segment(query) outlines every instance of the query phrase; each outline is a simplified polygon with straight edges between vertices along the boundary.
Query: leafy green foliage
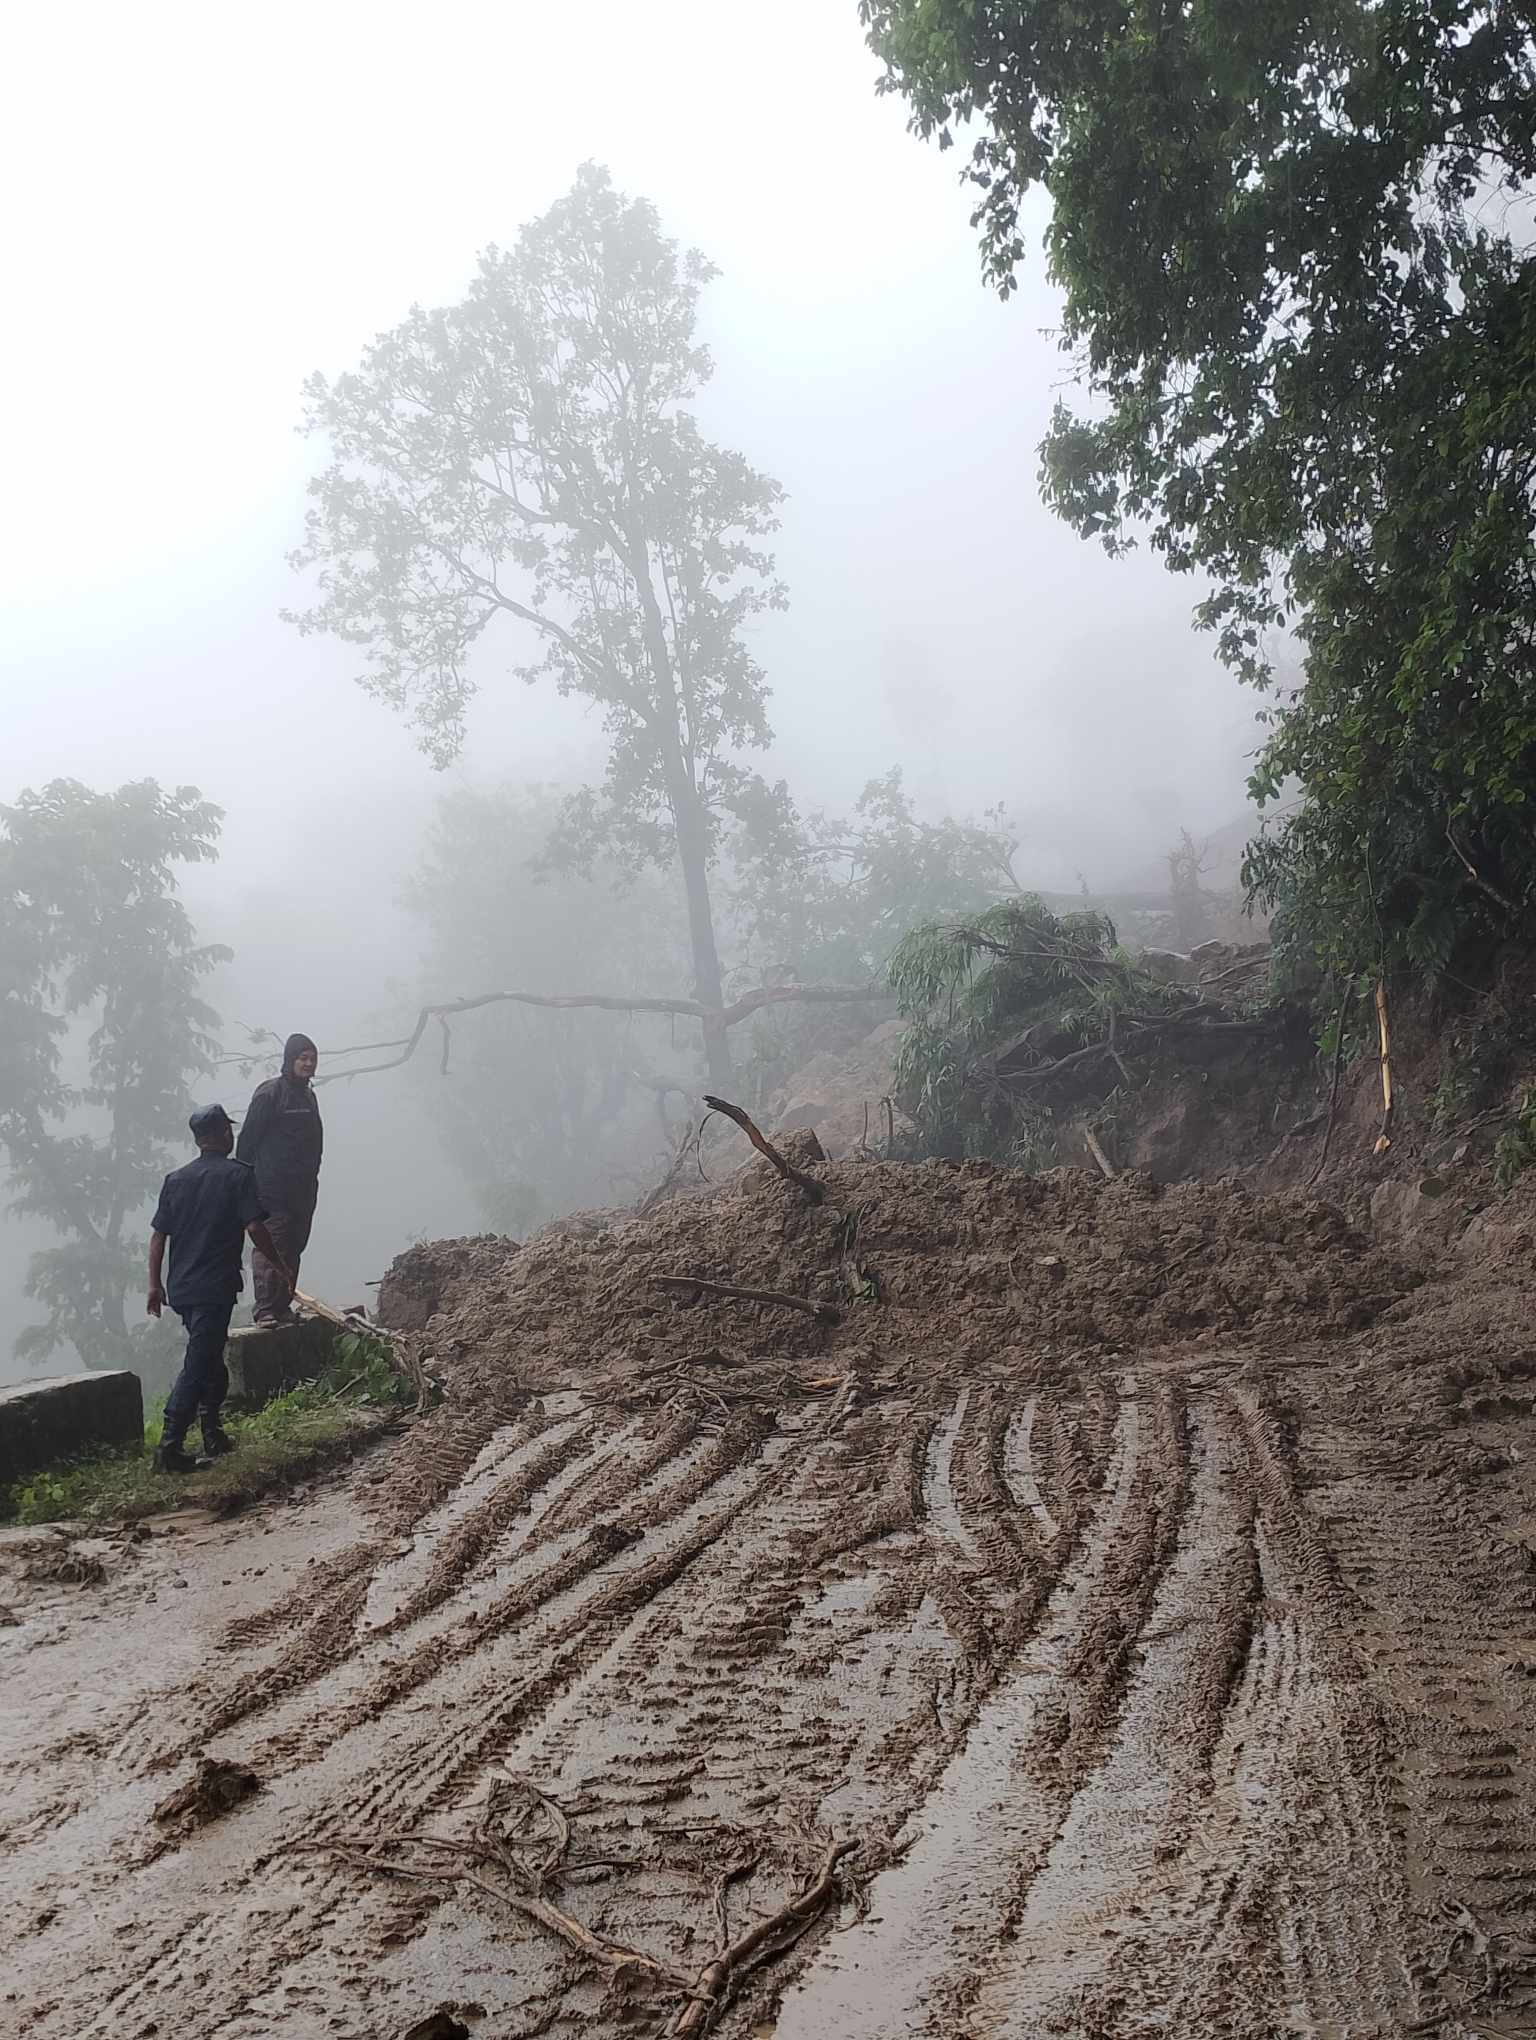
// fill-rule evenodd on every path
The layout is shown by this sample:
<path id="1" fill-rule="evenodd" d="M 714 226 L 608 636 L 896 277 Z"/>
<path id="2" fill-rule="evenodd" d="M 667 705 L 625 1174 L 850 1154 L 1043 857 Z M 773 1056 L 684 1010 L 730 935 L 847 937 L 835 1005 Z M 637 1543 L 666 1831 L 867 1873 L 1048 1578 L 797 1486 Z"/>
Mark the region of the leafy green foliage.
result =
<path id="1" fill-rule="evenodd" d="M 396 1407 L 414 1403 L 415 1391 L 395 1365 L 386 1339 L 356 1330 L 338 1335 L 333 1363 L 314 1386 L 319 1393 L 362 1406 Z"/>
<path id="2" fill-rule="evenodd" d="M 213 1068 L 215 1016 L 197 995 L 200 981 L 229 952 L 200 942 L 176 893 L 175 868 L 215 856 L 220 814 L 189 787 L 166 792 L 150 780 L 100 795 L 72 781 L 58 781 L 0 810 L 0 1144 L 14 1191 L 11 1208 L 50 1223 L 66 1241 L 32 1256 L 27 1293 L 47 1308 L 46 1322 L 23 1333 L 16 1350 L 32 1361 L 72 1343 L 88 1366 L 139 1364 L 166 1345 L 162 1327 L 128 1325 L 123 1296 L 144 1278 L 143 1216 L 164 1172 L 188 1141 L 189 1082 Z"/>
<path id="3" fill-rule="evenodd" d="M 1084 414 L 1059 408 L 1043 451 L 1046 496 L 1079 531 L 1120 552 L 1144 532 L 1169 565 L 1213 584 L 1199 612 L 1240 674 L 1269 683 L 1273 634 L 1293 627 L 1306 649 L 1302 686 L 1279 693 L 1253 790 L 1266 803 L 1299 784 L 1301 803 L 1253 846 L 1246 878 L 1286 939 L 1332 968 L 1443 967 L 1461 950 L 1529 927 L 1536 898 L 1536 547 L 1536 256 L 1529 243 L 1529 194 L 1536 171 L 1536 50 L 1528 11 L 1487 0 L 1361 0 L 1318 8 L 1290 0 L 1195 0 L 1172 10 L 1152 0 L 861 0 L 869 37 L 920 131 L 948 146 L 964 122 L 980 125 L 969 163 L 987 272 L 1006 295 L 1024 250 L 1020 204 L 1033 184 L 1050 194 L 1049 263 L 1066 296 L 1062 335 L 1090 395 Z"/>
<path id="4" fill-rule="evenodd" d="M 308 429 L 329 439 L 334 460 L 317 481 L 296 568 L 319 569 L 319 603 L 295 621 L 365 649 L 364 686 L 413 719 L 425 749 L 441 765 L 458 755 L 476 682 L 475 652 L 494 624 L 519 624 L 540 655 L 514 669 L 525 682 L 544 680 L 599 707 L 610 747 L 605 783 L 570 803 L 556 849 L 566 864 L 583 868 L 600 853 L 665 865 L 678 858 L 688 896 L 696 997 L 713 1009 L 722 1003 L 707 874 L 721 823 L 753 781 L 731 754 L 767 743 L 764 676 L 745 645 L 744 625 L 785 598 L 759 540 L 776 527 L 780 487 L 737 454 L 707 442 L 688 408 L 713 370 L 695 332 L 698 299 L 715 270 L 661 235 L 654 207 L 615 192 L 605 171 L 587 164 L 567 196 L 521 232 L 514 250 L 487 249 L 464 301 L 431 311 L 419 308 L 368 347 L 356 372 L 307 384 Z M 712 1053 L 724 1057 L 724 1029 L 705 1030 Z"/>

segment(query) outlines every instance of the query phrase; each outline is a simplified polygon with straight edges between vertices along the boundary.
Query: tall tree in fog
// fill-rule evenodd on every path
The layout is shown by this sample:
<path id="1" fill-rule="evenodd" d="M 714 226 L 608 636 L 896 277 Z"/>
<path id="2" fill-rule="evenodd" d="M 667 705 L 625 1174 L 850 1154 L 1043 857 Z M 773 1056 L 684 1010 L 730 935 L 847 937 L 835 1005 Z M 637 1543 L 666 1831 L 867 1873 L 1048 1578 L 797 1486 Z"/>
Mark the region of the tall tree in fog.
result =
<path id="1" fill-rule="evenodd" d="M 12 1210 L 44 1220 L 67 1242 L 32 1255 L 27 1290 L 48 1312 L 47 1322 L 23 1332 L 17 1351 L 38 1359 L 71 1342 L 88 1365 L 124 1365 L 152 1330 L 127 1322 L 124 1295 L 144 1278 L 143 1216 L 165 1170 L 188 1154 L 189 1081 L 212 1071 L 217 1019 L 197 995 L 200 982 L 229 952 L 200 943 L 176 892 L 175 866 L 215 857 L 221 814 L 189 787 L 166 792 L 150 780 L 100 795 L 73 781 L 57 781 L 0 809 L 0 1151 L 9 1172 Z"/>
<path id="2" fill-rule="evenodd" d="M 722 822 L 751 780 L 730 754 L 767 742 L 764 677 L 743 641 L 743 624 L 783 598 L 760 540 L 775 527 L 780 487 L 738 455 L 707 442 L 687 408 L 712 370 L 695 333 L 698 299 L 713 267 L 662 236 L 653 206 L 615 192 L 605 171 L 586 165 L 569 195 L 521 232 L 513 250 L 488 249 L 462 302 L 411 314 L 368 347 L 356 372 L 307 383 L 307 429 L 329 439 L 333 460 L 313 484 L 306 539 L 293 564 L 319 572 L 319 602 L 296 622 L 366 649 L 365 687 L 410 717 L 428 754 L 441 765 L 457 754 L 484 659 L 479 640 L 498 622 L 518 626 L 540 655 L 511 669 L 523 681 L 546 680 L 601 707 L 611 747 L 604 786 L 572 805 L 561 838 L 578 859 L 602 847 L 681 869 L 710 1079 L 722 1086 L 731 1071 L 709 875 Z"/>

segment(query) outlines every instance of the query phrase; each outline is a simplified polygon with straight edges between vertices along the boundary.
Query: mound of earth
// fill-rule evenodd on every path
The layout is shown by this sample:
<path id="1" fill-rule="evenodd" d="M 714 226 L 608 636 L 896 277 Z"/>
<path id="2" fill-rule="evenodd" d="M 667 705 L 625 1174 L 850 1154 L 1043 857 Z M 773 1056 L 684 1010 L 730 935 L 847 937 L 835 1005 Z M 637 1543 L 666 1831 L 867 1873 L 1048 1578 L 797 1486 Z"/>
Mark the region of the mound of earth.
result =
<path id="1" fill-rule="evenodd" d="M 441 1307 L 447 1289 L 473 1283 L 482 1267 L 489 1272 L 499 1266 L 512 1244 L 498 1235 L 482 1235 L 415 1245 L 396 1257 L 381 1280 L 377 1308 L 382 1321 L 394 1329 L 407 1332 L 421 1330 Z"/>
<path id="2" fill-rule="evenodd" d="M 1270 2040 L 1279 2033 L 1513 2035 L 1536 2024 L 1536 1313 L 1529 1210 L 1511 1198 L 1491 1255 L 1407 1266 L 1325 1204 L 1202 1185 L 839 1162 L 814 1164 L 821 1204 L 757 1166 L 717 1195 L 530 1241 L 413 1249 L 406 1282 L 447 1397 L 389 1447 L 304 1503 L 134 1547 L 92 1593 L 7 1581 L 0 1800 L 0 2029 L 128 2040 L 192 2028 L 236 2040 L 399 2040 L 440 2015 L 479 2039 L 718 2040 Z M 249 1765 L 263 1787 L 214 1822 L 144 1838 L 168 1785 L 201 1757 Z M 779 1293 L 775 1302 L 720 1298 L 706 1282 Z"/>

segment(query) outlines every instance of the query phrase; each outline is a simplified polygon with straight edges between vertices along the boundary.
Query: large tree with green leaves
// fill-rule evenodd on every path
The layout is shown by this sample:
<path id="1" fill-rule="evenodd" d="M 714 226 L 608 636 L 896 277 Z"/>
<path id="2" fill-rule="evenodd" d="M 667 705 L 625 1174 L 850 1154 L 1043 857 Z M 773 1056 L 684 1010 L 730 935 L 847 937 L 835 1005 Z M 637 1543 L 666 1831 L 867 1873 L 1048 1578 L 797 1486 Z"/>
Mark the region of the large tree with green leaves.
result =
<path id="1" fill-rule="evenodd" d="M 475 686 L 492 670 L 488 633 L 503 624 L 537 654 L 512 669 L 599 708 L 611 746 L 606 781 L 567 813 L 562 845 L 577 860 L 601 849 L 680 868 L 687 906 L 694 984 L 712 1082 L 723 1085 L 731 1071 L 709 874 L 722 825 L 750 779 L 736 754 L 767 742 L 764 677 L 743 636 L 751 617 L 784 599 L 760 540 L 775 527 L 781 490 L 740 456 L 705 439 L 689 408 L 712 368 L 695 331 L 699 298 L 714 269 L 663 236 L 653 206 L 615 192 L 606 171 L 586 165 L 568 196 L 522 230 L 512 250 L 488 249 L 462 302 L 410 315 L 370 345 L 355 372 L 308 383 L 308 429 L 330 441 L 331 463 L 313 484 L 306 540 L 293 562 L 319 574 L 319 602 L 296 621 L 365 649 L 364 686 L 410 716 L 429 755 L 442 764 L 458 754 Z"/>
<path id="2" fill-rule="evenodd" d="M 968 122 L 978 128 L 968 163 L 987 272 L 1006 295 L 1025 247 L 1020 203 L 1032 185 L 1050 196 L 1049 266 L 1066 294 L 1062 333 L 1089 397 L 1082 413 L 1059 409 L 1043 452 L 1045 493 L 1069 522 L 1118 551 L 1141 530 L 1171 566 L 1214 583 L 1200 613 L 1241 673 L 1264 682 L 1272 634 L 1293 626 L 1307 649 L 1304 684 L 1279 696 L 1254 788 L 1266 800 L 1299 780 L 1301 805 L 1254 846 L 1249 879 L 1330 962 L 1446 961 L 1454 949 L 1531 924 L 1536 901 L 1536 547 L 1536 258 L 1531 251 L 1531 193 L 1536 174 L 1536 70 L 1530 10 L 1491 0 L 1018 0 L 861 0 L 869 37 L 920 131 L 948 147 Z"/>
<path id="3" fill-rule="evenodd" d="M 57 781 L 0 809 L 0 1152 L 8 1172 L 12 1209 L 49 1223 L 65 1240 L 32 1256 L 27 1292 L 48 1310 L 46 1322 L 23 1333 L 17 1351 L 38 1360 L 68 1342 L 93 1366 L 128 1364 L 152 1331 L 128 1322 L 124 1296 L 144 1279 L 144 1217 L 164 1171 L 186 1155 L 190 1081 L 212 1069 L 217 1019 L 200 998 L 198 986 L 228 951 L 200 943 L 176 890 L 175 867 L 215 857 L 221 815 L 191 787 L 165 791 L 149 780 L 103 795 L 72 781 Z"/>

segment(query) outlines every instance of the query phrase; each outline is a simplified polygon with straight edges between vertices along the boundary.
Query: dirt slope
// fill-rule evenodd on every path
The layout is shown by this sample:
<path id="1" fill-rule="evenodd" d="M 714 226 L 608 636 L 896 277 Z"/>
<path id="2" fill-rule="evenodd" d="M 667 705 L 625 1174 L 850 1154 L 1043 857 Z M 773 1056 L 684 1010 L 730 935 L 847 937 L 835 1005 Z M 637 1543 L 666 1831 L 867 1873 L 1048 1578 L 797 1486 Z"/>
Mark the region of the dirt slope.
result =
<path id="1" fill-rule="evenodd" d="M 1019 1179 L 986 1168 L 823 1167 L 830 1203 L 813 1209 L 774 1180 L 519 1250 L 482 1240 L 412 1264 L 449 1400 L 342 1492 L 210 1532 L 194 1563 L 163 1539 L 118 1555 L 96 1589 L 0 1587 L 23 1620 L 0 1634 L 6 1765 L 0 1784 L 0 2033 L 398 2039 L 441 2003 L 475 2037 L 683 2033 L 888 2040 L 898 2036 L 1511 2034 L 1536 2025 L 1536 1386 L 1529 1234 L 1425 1282 L 1319 1202 L 1250 1198 L 1232 1187 Z M 168 1833 L 152 1812 L 204 1754 L 250 1764 L 263 1788 L 218 1821 Z M 690 1997 L 722 1942 L 799 1893 L 844 1840 L 826 1904 L 770 1941 L 764 1962 Z M 841 1321 L 657 1288 L 660 1272 L 786 1290 L 836 1307 Z M 375 1875 L 402 1834 L 427 1868 L 469 1862 L 419 1840 L 479 1847 L 479 1885 Z M 495 1895 L 515 1893 L 581 1924 L 599 1958 Z M 313 1519 L 315 1564 L 294 1545 Z"/>

